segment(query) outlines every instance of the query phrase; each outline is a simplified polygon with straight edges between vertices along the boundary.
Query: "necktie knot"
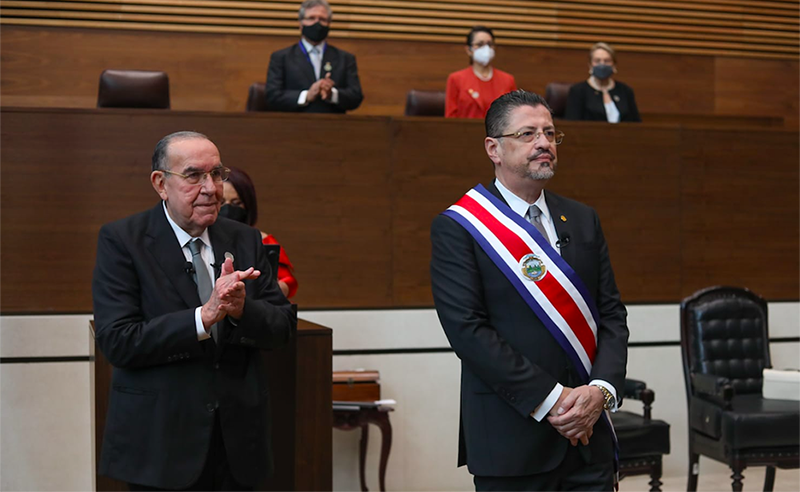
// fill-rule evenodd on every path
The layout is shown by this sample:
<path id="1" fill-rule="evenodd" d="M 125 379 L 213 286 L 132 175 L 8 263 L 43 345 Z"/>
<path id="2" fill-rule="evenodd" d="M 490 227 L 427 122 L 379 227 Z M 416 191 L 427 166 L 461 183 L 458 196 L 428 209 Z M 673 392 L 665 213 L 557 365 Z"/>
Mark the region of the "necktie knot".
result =
<path id="1" fill-rule="evenodd" d="M 193 257 L 198 255 L 201 253 L 203 244 L 202 240 L 198 239 L 194 239 L 189 242 L 188 246 Z"/>
<path id="2" fill-rule="evenodd" d="M 529 206 L 528 213 L 529 219 L 532 221 L 537 220 L 535 221 L 540 221 L 540 216 L 542 212 L 541 211 L 538 206 L 534 204 Z"/>

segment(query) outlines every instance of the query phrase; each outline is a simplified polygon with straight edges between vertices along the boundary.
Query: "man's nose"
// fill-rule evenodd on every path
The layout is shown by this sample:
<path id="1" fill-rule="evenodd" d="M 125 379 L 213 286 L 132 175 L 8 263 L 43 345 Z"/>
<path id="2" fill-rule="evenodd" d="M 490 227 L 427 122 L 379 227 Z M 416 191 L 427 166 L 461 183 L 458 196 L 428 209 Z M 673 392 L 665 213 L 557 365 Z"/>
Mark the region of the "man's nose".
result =
<path id="1" fill-rule="evenodd" d="M 204 176 L 201 183 L 201 188 L 204 193 L 213 194 L 216 192 L 217 183 L 216 183 L 211 175 L 207 173 Z"/>

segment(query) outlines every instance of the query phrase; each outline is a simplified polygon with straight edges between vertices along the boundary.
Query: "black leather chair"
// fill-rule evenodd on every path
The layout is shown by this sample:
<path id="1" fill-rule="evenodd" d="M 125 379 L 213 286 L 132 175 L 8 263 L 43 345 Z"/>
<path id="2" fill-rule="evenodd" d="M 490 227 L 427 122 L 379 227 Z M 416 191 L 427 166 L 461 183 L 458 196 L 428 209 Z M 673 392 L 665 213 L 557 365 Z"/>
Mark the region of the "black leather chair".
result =
<path id="1" fill-rule="evenodd" d="M 643 405 L 643 414 L 634 413 L 626 410 L 621 410 L 611 415 L 619 446 L 620 479 L 629 476 L 646 474 L 651 477 L 651 492 L 657 492 L 661 490 L 662 460 L 664 454 L 670 454 L 670 425 L 664 421 L 652 419 L 651 414 L 652 404 L 655 398 L 654 392 L 646 387 L 644 382 L 626 378 L 623 400 L 635 400 L 641 401 Z"/>
<path id="2" fill-rule="evenodd" d="M 572 85 L 571 83 L 555 82 L 547 83 L 545 94 L 545 99 L 550 107 L 554 118 L 563 118 L 565 113 L 568 96 L 569 91 Z"/>
<path id="3" fill-rule="evenodd" d="M 405 116 L 434 116 L 443 117 L 445 112 L 445 91 L 432 91 L 410 90 L 407 94 L 405 110 Z"/>
<path id="4" fill-rule="evenodd" d="M 246 107 L 246 111 L 251 112 L 264 111 L 268 111 L 268 108 L 266 100 L 266 89 L 265 83 L 255 82 L 249 87 L 248 96 Z"/>
<path id="5" fill-rule="evenodd" d="M 139 108 L 170 109 L 169 83 L 168 77 L 165 72 L 157 71 L 127 70 L 104 70 L 101 74 L 99 83 L 97 108 Z"/>
<path id="6" fill-rule="evenodd" d="M 768 466 L 763 489 L 770 492 L 774 486 L 775 468 L 798 468 L 800 464 L 800 402 L 762 398 L 762 369 L 771 367 L 768 334 L 767 304 L 765 300 L 747 289 L 730 287 L 713 287 L 699 291 L 681 302 L 681 347 L 688 405 L 689 427 L 689 474 L 687 491 L 697 491 L 700 455 L 728 464 L 732 470 L 732 490 L 743 490 L 743 470 L 748 466 Z"/>

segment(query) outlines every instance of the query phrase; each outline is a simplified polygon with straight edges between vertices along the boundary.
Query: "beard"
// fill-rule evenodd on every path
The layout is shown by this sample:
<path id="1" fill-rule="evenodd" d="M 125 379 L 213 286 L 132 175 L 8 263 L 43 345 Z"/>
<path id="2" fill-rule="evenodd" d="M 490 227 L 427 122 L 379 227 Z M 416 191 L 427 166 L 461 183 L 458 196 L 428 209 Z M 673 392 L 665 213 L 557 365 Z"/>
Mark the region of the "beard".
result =
<path id="1" fill-rule="evenodd" d="M 547 151 L 540 151 L 530 158 L 528 160 L 528 165 L 521 169 L 523 177 L 534 180 L 548 180 L 554 177 L 557 166 L 557 160 L 551 152 Z M 551 162 L 542 161 L 537 169 L 530 169 L 530 164 L 545 153 L 550 155 L 552 158 Z"/>

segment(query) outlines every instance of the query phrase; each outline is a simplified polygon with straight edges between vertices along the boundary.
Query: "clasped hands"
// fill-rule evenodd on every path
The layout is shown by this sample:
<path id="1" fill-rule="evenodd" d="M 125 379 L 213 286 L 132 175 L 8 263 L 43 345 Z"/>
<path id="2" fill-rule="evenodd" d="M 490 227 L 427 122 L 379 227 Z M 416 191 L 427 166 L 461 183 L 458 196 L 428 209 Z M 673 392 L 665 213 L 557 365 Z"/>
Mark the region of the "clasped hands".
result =
<path id="1" fill-rule="evenodd" d="M 244 280 L 255 279 L 261 275 L 260 271 L 251 267 L 244 271 L 234 271 L 232 258 L 227 258 L 222 266 L 220 277 L 216 280 L 213 291 L 209 299 L 201 308 L 201 318 L 206 329 L 228 316 L 237 319 L 241 318 L 244 307 L 246 294 Z"/>
<path id="2" fill-rule="evenodd" d="M 312 84 L 308 90 L 306 98 L 309 103 L 313 101 L 319 96 L 322 100 L 330 100 L 332 93 L 332 89 L 336 83 L 331 78 L 331 73 L 327 72 L 324 78 L 321 78 Z"/>
<path id="3" fill-rule="evenodd" d="M 549 423 L 575 447 L 579 440 L 582 444 L 587 445 L 592 434 L 594 425 L 602 413 L 604 400 L 601 390 L 595 386 L 584 385 L 574 388 L 564 387 L 558 400 L 549 413 L 547 418 Z"/>

